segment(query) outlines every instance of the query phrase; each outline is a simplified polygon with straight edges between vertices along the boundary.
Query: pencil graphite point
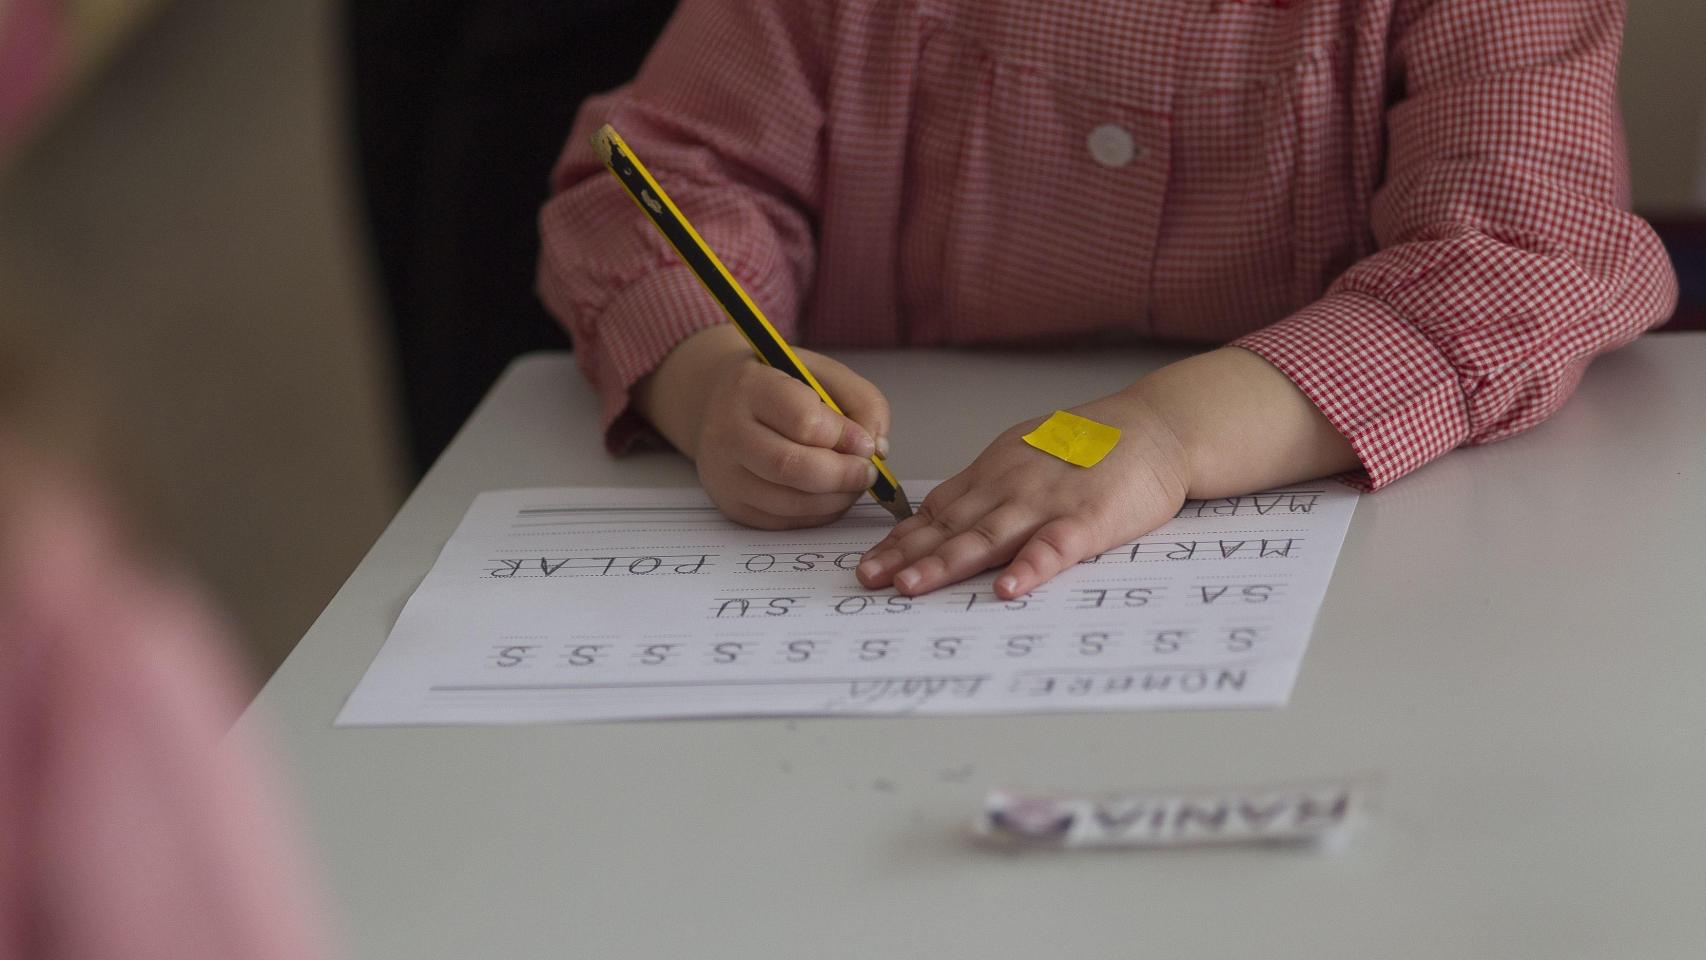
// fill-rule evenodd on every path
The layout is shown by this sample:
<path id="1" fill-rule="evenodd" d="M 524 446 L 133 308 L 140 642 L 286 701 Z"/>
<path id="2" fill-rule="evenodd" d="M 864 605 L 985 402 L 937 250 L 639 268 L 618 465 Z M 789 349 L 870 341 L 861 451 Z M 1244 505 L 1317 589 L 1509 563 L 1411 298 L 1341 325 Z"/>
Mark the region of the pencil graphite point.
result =
<path id="1" fill-rule="evenodd" d="M 913 515 L 909 500 L 901 487 L 896 483 L 894 498 L 890 501 L 878 501 L 884 508 L 894 516 L 897 522 L 907 519 Z"/>

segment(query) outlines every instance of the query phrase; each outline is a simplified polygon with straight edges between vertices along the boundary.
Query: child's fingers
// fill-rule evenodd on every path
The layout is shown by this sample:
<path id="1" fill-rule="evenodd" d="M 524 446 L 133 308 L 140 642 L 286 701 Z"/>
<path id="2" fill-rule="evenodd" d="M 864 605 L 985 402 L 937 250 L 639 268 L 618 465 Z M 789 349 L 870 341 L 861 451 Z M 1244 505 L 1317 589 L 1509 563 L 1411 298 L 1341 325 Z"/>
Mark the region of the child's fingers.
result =
<path id="1" fill-rule="evenodd" d="M 906 595 L 918 595 L 967 578 L 1008 560 L 1037 528 L 1038 522 L 1031 511 L 1009 504 L 987 513 L 968 527 L 939 544 L 933 551 L 899 571 L 894 577 L 895 588 Z"/>
<path id="2" fill-rule="evenodd" d="M 937 486 L 922 501 L 912 516 L 899 522 L 877 543 L 866 550 L 855 573 L 865 587 L 875 589 L 888 586 L 891 581 L 890 575 L 905 565 L 905 555 L 896 548 L 899 542 L 915 532 L 928 527 L 935 519 L 937 513 L 959 498 L 968 487 L 964 471 Z"/>
<path id="3" fill-rule="evenodd" d="M 742 505 L 733 510 L 726 511 L 729 517 L 739 523 L 752 528 L 769 531 L 797 530 L 825 526 L 838 520 L 845 512 L 837 512 L 814 516 L 782 516 L 769 514 L 749 505 Z"/>
<path id="4" fill-rule="evenodd" d="M 948 538 L 969 528 L 996 505 L 987 498 L 972 492 L 943 506 L 934 506 L 928 498 L 908 531 L 892 538 L 887 545 L 872 549 L 860 563 L 856 572 L 867 587 L 879 587 L 892 582 L 894 574 L 932 552 Z"/>
<path id="5" fill-rule="evenodd" d="M 865 551 L 865 558 L 870 558 L 894 546 L 900 540 L 909 534 L 929 524 L 931 520 L 932 510 L 931 505 L 927 501 L 920 504 L 911 515 L 890 528 L 884 537 Z"/>
<path id="6" fill-rule="evenodd" d="M 857 423 L 874 439 L 886 440 L 891 422 L 890 407 L 884 394 L 873 384 L 840 362 L 825 356 L 814 354 L 810 363 L 811 371 L 848 417 Z"/>
<path id="7" fill-rule="evenodd" d="M 938 512 L 957 497 L 952 486 L 960 478 L 956 476 L 933 490 L 919 505 L 913 515 L 897 523 L 882 539 L 866 550 L 856 570 L 856 575 L 867 588 L 876 589 L 890 585 L 890 575 L 904 565 L 905 555 L 897 548 L 900 542 L 917 531 L 928 528 L 935 520 Z"/>
<path id="8" fill-rule="evenodd" d="M 930 523 L 934 515 L 961 496 L 969 488 L 963 472 L 937 486 L 925 497 L 911 517 L 897 523 L 881 540 L 866 551 L 868 557 L 893 544 L 908 534 Z"/>
<path id="9" fill-rule="evenodd" d="M 742 480 L 737 495 L 738 499 L 752 511 L 780 520 L 790 521 L 789 526 L 816 525 L 832 521 L 844 513 L 857 501 L 859 493 L 808 493 L 771 482 L 749 472 Z"/>
<path id="10" fill-rule="evenodd" d="M 1019 550 L 1010 565 L 995 581 L 996 594 L 1003 599 L 1011 599 L 1029 592 L 1094 552 L 1094 535 L 1090 525 L 1077 517 L 1067 516 L 1058 518 L 1040 527 Z"/>
<path id="11" fill-rule="evenodd" d="M 832 410 L 806 385 L 776 370 L 764 368 L 752 375 L 757 377 L 749 404 L 757 420 L 789 439 L 804 445 L 835 450 L 856 456 L 870 457 L 876 450 L 873 438 L 858 424 Z"/>
<path id="12" fill-rule="evenodd" d="M 760 424 L 754 423 L 741 442 L 741 464 L 759 478 L 782 487 L 810 494 L 855 493 L 864 490 L 876 481 L 877 470 L 870 460 L 796 442 Z"/>

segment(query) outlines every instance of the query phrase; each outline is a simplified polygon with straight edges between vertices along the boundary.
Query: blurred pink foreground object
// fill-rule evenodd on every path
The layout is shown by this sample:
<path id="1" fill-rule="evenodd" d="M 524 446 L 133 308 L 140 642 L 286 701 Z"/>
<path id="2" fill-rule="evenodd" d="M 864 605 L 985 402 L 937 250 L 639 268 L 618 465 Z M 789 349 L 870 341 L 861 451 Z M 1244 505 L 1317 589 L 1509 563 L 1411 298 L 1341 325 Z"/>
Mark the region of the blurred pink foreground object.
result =
<path id="1" fill-rule="evenodd" d="M 0 5 L 0 157 L 4 156 L 21 139 L 47 106 L 56 85 L 61 79 L 65 37 L 59 4 L 43 0 L 4 0 Z"/>
<path id="2" fill-rule="evenodd" d="M 285 842 L 279 811 L 248 742 L 226 732 L 239 711 L 235 675 L 223 658 L 223 632 L 186 586 L 145 568 L 126 548 L 94 496 L 30 466 L 28 458 L 0 434 L 0 960 L 263 960 L 325 957 L 298 854 Z"/>

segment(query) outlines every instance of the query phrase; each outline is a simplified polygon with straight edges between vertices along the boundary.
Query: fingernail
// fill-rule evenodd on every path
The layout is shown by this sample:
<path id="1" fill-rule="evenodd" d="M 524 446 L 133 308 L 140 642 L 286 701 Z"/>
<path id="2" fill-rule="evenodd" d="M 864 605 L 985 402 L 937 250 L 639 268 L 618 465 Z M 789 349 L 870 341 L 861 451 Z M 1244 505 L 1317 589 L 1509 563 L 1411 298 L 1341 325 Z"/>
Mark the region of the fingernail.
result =
<path id="1" fill-rule="evenodd" d="M 896 584 L 904 591 L 910 591 L 916 588 L 921 579 L 920 575 L 916 570 L 908 569 L 897 575 L 895 579 Z"/>
<path id="2" fill-rule="evenodd" d="M 997 590 L 1010 595 L 1016 591 L 1017 581 L 1015 577 L 1008 575 L 999 578 L 995 585 Z"/>
<path id="3" fill-rule="evenodd" d="M 886 435 L 876 438 L 875 445 L 877 455 L 885 459 L 889 457 L 890 446 L 889 445 L 889 439 Z"/>
<path id="4" fill-rule="evenodd" d="M 878 475 L 878 471 L 874 464 L 867 463 L 866 468 L 866 475 L 865 486 L 868 487 L 875 485 Z"/>
<path id="5" fill-rule="evenodd" d="M 857 575 L 863 579 L 872 579 L 879 575 L 882 569 L 881 564 L 874 560 L 865 560 L 859 564 L 856 570 Z"/>

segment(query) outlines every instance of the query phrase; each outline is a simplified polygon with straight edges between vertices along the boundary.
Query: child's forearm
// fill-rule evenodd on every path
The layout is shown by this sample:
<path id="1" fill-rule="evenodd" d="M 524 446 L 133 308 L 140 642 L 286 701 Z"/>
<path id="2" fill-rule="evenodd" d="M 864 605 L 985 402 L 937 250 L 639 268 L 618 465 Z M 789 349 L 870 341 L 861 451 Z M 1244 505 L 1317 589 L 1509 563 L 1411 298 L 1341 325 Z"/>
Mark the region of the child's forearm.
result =
<path id="1" fill-rule="evenodd" d="M 1138 380 L 1127 391 L 1146 401 L 1175 433 L 1189 460 L 1189 496 L 1200 498 L 1231 496 L 1354 469 L 1360 464 L 1351 446 L 1318 409 L 1283 373 L 1255 354 L 1239 348 L 1225 347 L 1178 362 Z"/>

